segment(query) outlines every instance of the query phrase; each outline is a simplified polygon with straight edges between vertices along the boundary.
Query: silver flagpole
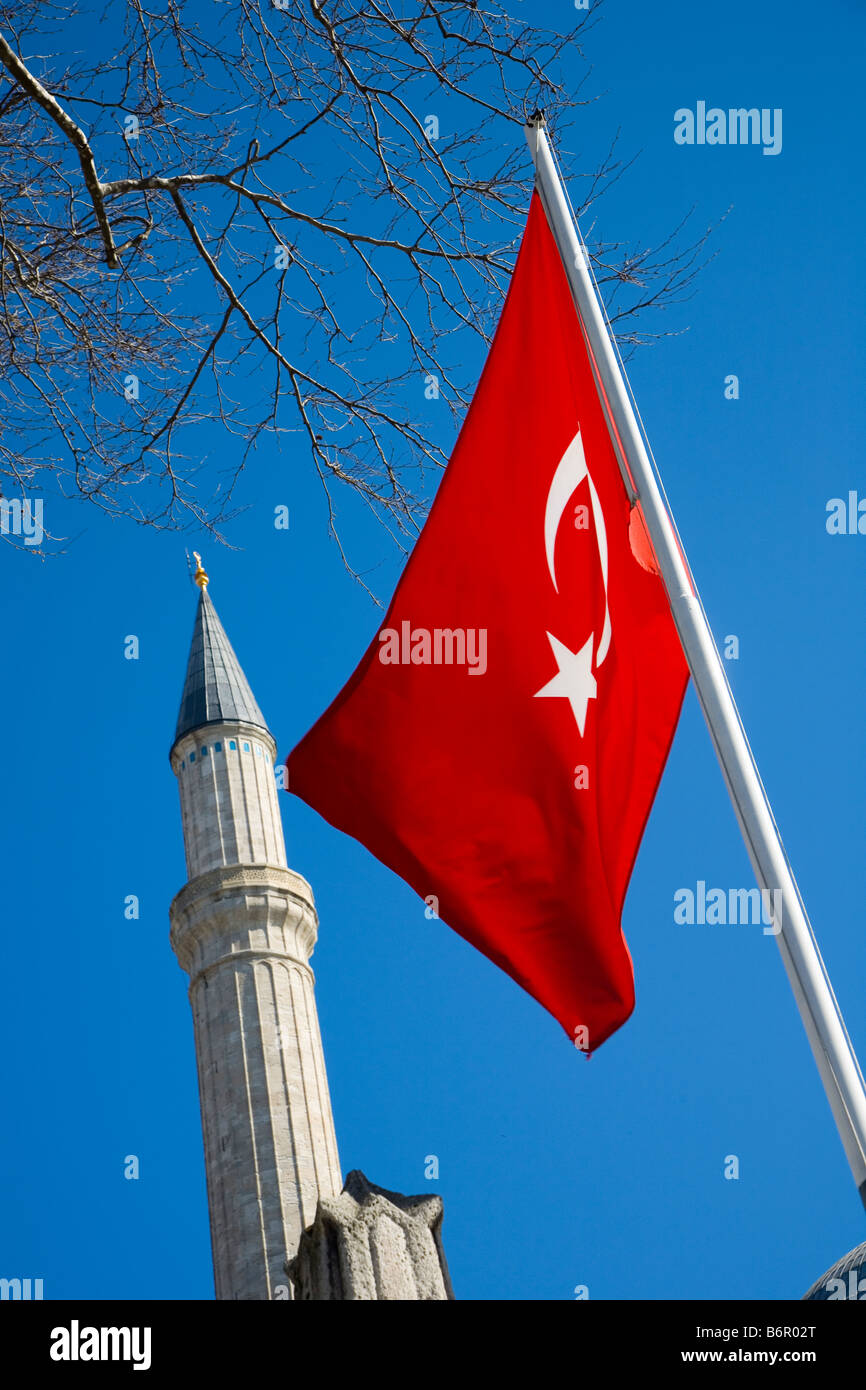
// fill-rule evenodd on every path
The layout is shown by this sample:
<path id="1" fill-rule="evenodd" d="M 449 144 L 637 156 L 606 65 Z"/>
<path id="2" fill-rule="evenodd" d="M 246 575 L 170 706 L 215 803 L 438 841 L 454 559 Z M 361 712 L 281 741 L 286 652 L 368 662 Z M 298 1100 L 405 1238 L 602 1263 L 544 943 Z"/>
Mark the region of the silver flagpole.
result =
<path id="1" fill-rule="evenodd" d="M 635 412 L 589 260 L 554 161 L 541 112 L 534 114 L 527 126 L 527 138 L 535 165 L 536 183 L 571 286 L 608 419 L 611 435 L 630 495 L 637 496 L 661 572 L 682 646 L 764 901 L 774 902 L 772 927 L 860 1196 L 866 1206 L 866 1087 L 753 757 L 710 626 L 696 591 L 671 514 L 664 499 Z"/>

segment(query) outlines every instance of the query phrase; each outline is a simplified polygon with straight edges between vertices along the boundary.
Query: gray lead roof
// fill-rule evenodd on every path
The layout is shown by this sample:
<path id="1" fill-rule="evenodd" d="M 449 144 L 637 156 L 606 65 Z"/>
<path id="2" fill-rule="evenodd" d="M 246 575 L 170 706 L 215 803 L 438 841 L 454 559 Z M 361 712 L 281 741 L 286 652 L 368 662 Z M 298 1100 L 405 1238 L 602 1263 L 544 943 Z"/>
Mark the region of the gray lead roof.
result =
<path id="1" fill-rule="evenodd" d="M 201 592 L 194 625 L 185 681 L 175 735 L 175 742 L 185 734 L 201 726 L 226 721 L 240 721 L 267 730 L 267 725 L 205 587 Z"/>

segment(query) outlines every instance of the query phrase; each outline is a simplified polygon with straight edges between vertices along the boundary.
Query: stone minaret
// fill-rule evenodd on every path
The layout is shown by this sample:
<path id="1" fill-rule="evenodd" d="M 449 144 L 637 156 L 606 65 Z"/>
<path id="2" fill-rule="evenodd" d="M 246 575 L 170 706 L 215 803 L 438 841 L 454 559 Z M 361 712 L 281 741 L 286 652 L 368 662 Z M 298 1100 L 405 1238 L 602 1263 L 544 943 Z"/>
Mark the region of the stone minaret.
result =
<path id="1" fill-rule="evenodd" d="M 171 942 L 180 964 L 190 978 L 217 1299 L 263 1300 L 288 1296 L 285 1262 L 296 1255 L 303 1230 L 314 1223 L 319 1199 L 337 1197 L 342 1186 L 309 958 L 317 937 L 317 919 L 310 885 L 287 865 L 274 771 L 276 747 L 207 592 L 207 577 L 197 556 L 200 595 L 171 761 L 179 785 L 188 881 L 171 905 Z"/>

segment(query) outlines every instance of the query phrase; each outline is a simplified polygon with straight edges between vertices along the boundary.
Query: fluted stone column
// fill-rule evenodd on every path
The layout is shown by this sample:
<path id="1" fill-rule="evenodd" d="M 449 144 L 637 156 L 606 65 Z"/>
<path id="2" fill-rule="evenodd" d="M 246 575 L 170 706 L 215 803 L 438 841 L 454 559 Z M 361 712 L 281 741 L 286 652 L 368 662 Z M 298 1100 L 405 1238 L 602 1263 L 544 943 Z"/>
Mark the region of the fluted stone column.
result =
<path id="1" fill-rule="evenodd" d="M 442 1204 L 439 1196 L 406 1197 L 369 1184 L 360 1172 L 350 1173 L 343 1191 L 310 962 L 319 926 L 309 883 L 288 868 L 274 772 L 276 745 L 208 595 L 208 578 L 196 554 L 199 601 L 170 761 L 179 787 L 188 881 L 170 905 L 171 944 L 190 980 L 217 1300 L 444 1300 L 454 1298 L 441 1241 Z"/>
<path id="2" fill-rule="evenodd" d="M 216 1292 L 217 1299 L 263 1300 L 291 1296 L 284 1262 L 297 1251 L 302 1231 L 314 1221 L 319 1199 L 338 1195 L 342 1182 L 309 959 L 317 937 L 317 919 L 310 885 L 287 866 L 274 772 L 276 748 L 206 592 L 202 592 L 171 761 L 179 786 L 189 881 L 170 905 L 171 942 L 181 967 L 189 974 L 197 1059 Z"/>

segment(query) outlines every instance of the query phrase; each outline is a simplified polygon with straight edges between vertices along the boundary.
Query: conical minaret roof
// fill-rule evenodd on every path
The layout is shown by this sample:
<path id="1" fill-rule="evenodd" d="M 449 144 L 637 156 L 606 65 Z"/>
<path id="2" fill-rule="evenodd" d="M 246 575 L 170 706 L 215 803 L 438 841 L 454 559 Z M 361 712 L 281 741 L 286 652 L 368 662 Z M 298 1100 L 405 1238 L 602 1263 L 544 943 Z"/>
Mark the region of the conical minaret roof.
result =
<path id="1" fill-rule="evenodd" d="M 196 576 L 201 592 L 193 630 L 191 645 L 175 735 L 175 743 L 185 734 L 200 727 L 216 723 L 237 721 L 255 726 L 267 731 L 268 727 L 207 591 L 207 579 L 201 569 Z"/>

